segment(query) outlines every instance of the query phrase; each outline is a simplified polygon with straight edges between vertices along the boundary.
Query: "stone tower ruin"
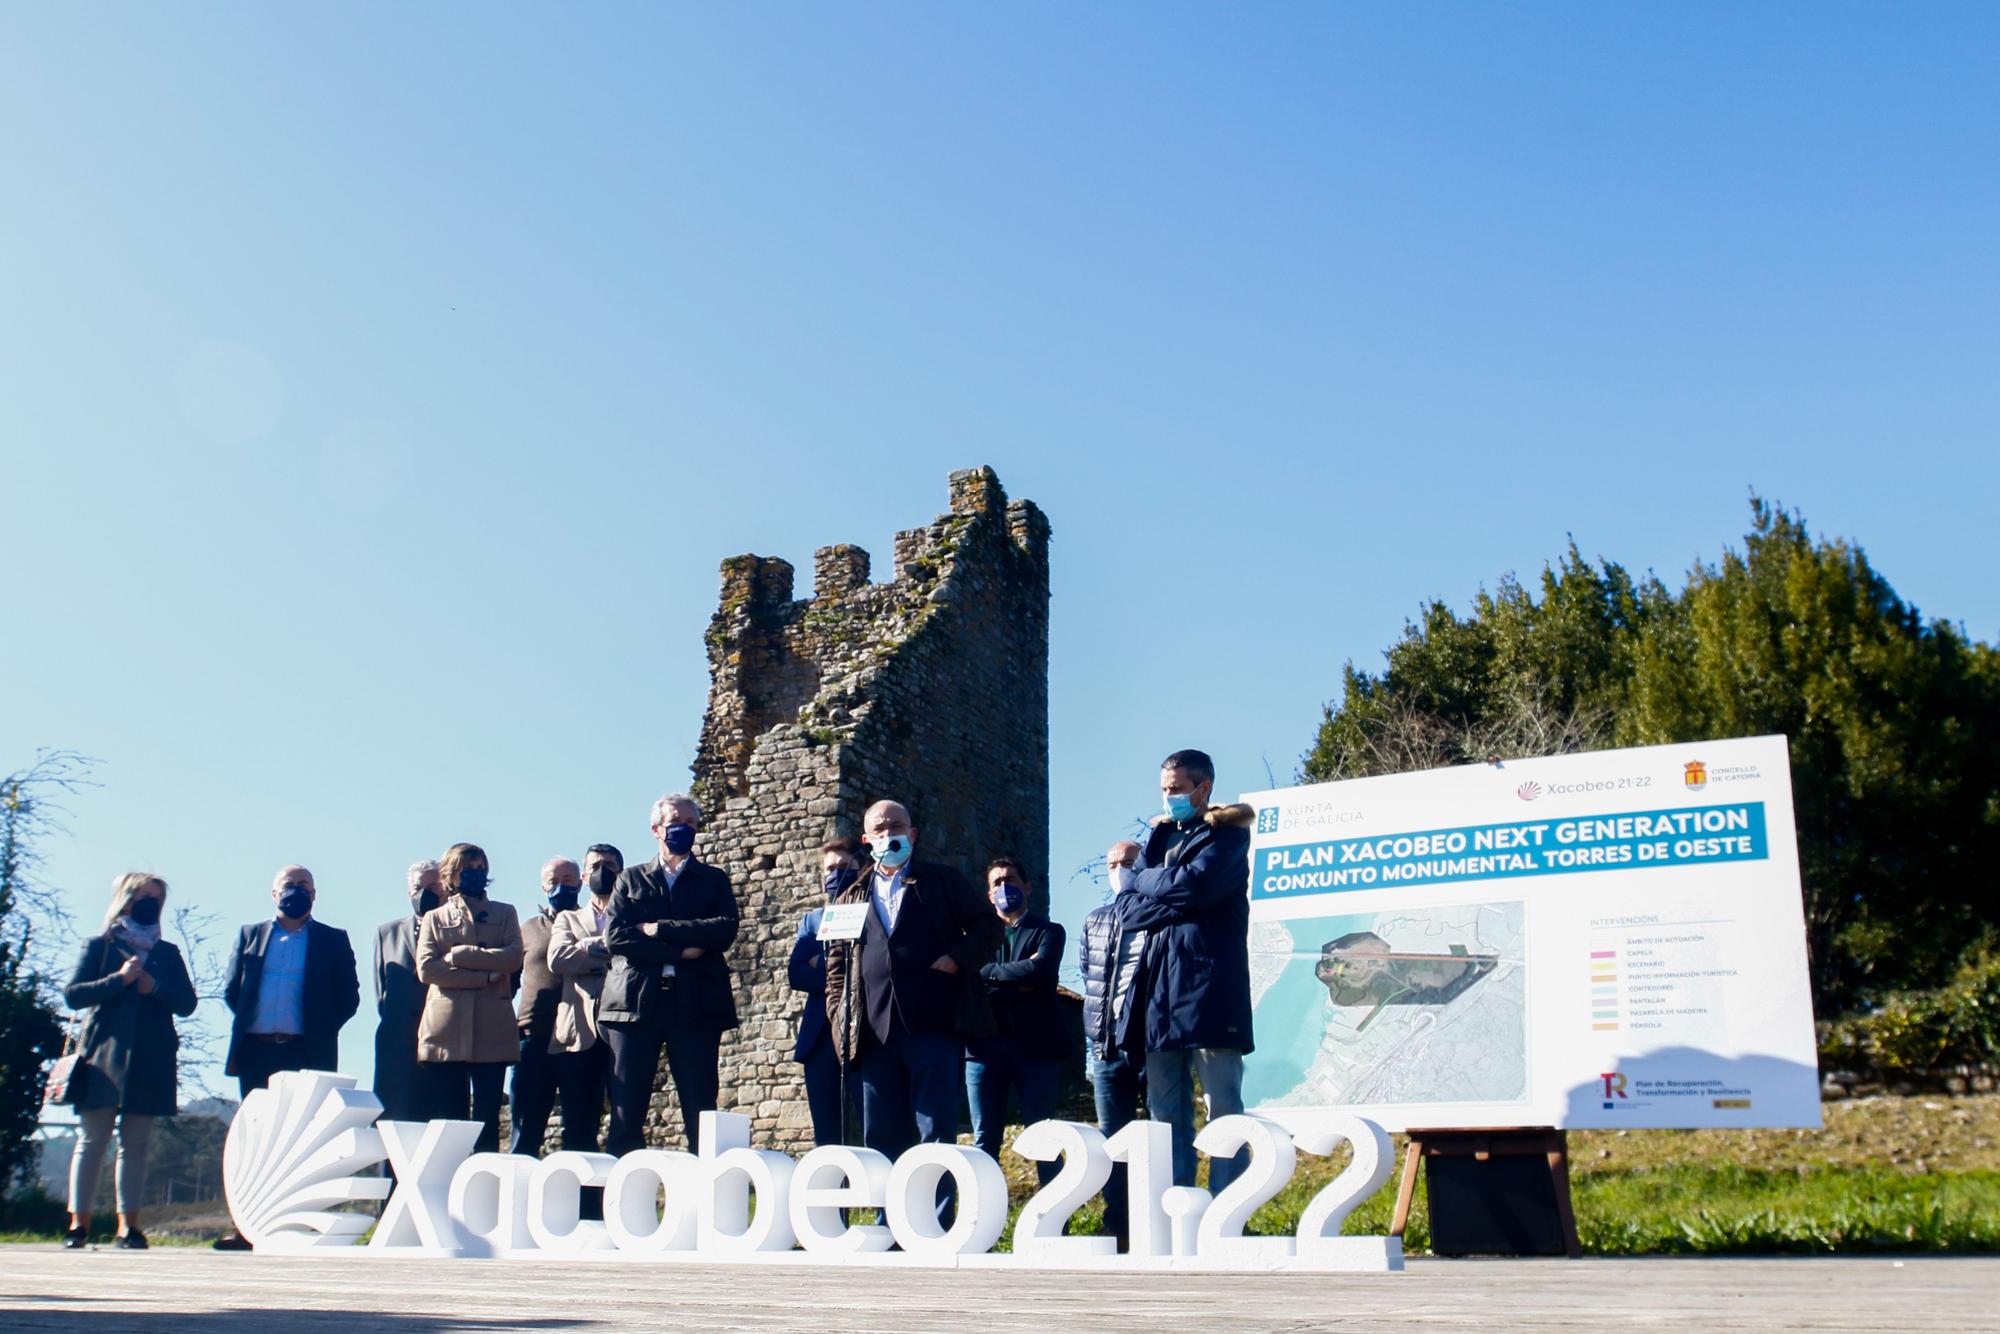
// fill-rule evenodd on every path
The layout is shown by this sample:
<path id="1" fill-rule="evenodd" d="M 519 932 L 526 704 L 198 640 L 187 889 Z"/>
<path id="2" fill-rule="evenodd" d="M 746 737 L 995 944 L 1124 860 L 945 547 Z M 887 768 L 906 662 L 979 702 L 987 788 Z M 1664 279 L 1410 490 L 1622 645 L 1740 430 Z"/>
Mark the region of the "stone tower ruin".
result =
<path id="1" fill-rule="evenodd" d="M 988 860 L 1005 853 L 1021 862 L 1033 882 L 1036 911 L 1048 911 L 1048 521 L 1032 502 L 1008 499 L 994 471 L 983 467 L 950 475 L 950 512 L 896 537 L 892 580 L 871 584 L 869 554 L 842 544 L 817 551 L 812 598 L 794 599 L 794 568 L 782 559 L 744 555 L 723 561 L 720 605 L 706 633 L 712 683 L 694 770 L 694 790 L 707 817 L 698 855 L 730 874 L 743 921 L 730 953 L 741 1025 L 723 1038 L 720 1107 L 752 1116 L 756 1143 L 793 1151 L 811 1145 L 811 1129 L 793 1041 L 805 995 L 788 989 L 787 962 L 803 913 L 822 903 L 818 846 L 831 836 L 858 835 L 866 805 L 881 798 L 900 800 L 912 811 L 919 857 L 952 864 L 979 883 Z M 655 1095 L 655 1116 L 679 1127 L 669 1087 Z"/>

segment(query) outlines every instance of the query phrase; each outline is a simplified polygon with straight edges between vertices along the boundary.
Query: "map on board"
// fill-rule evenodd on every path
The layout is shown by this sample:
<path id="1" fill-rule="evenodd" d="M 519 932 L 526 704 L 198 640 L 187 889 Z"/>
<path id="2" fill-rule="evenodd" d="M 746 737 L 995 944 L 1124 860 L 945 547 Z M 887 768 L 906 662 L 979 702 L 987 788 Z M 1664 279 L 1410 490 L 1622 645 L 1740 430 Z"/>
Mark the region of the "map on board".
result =
<path id="1" fill-rule="evenodd" d="M 1245 1059 L 1245 1104 L 1273 1108 L 1407 1103 L 1516 1101 L 1528 1098 L 1523 903 L 1514 901 L 1252 922 L 1249 954 L 1257 1048 Z"/>

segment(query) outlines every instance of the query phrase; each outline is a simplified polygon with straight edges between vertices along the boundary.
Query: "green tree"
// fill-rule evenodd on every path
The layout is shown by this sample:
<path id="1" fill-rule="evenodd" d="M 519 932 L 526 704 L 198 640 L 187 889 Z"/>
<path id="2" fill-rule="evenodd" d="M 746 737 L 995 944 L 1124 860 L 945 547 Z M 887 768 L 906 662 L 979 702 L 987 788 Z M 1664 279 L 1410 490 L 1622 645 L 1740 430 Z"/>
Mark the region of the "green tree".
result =
<path id="1" fill-rule="evenodd" d="M 36 840 L 56 826 L 50 794 L 71 790 L 86 781 L 87 761 L 66 752 L 44 752 L 31 767 L 0 778 L 0 1193 L 14 1185 L 35 1159 L 34 1133 L 41 1117 L 43 1085 L 48 1066 L 61 1053 L 62 1029 L 49 976 L 35 964 L 38 927 L 45 936 L 59 931 L 65 921 L 58 898 L 39 880 Z"/>
<path id="2" fill-rule="evenodd" d="M 1751 532 L 1715 566 L 1697 563 L 1677 593 L 1655 578 L 1634 582 L 1618 564 L 1585 562 L 1575 546 L 1541 575 L 1539 600 L 1510 575 L 1462 617 L 1433 601 L 1390 650 L 1380 676 L 1346 667 L 1340 701 L 1328 705 L 1301 776 L 1311 781 L 1595 748 L 1778 733 L 1789 737 L 1816 1003 L 1827 1016 L 1889 989 L 1938 983 L 1984 927 L 2000 922 L 2000 760 L 1990 743 L 2000 722 L 2000 653 L 1904 603 L 1852 543 L 1814 541 L 1800 516 L 1753 498 Z"/>
<path id="3" fill-rule="evenodd" d="M 1495 593 L 1478 592 L 1469 616 L 1459 618 L 1444 601 L 1431 601 L 1386 654 L 1388 667 L 1379 677 L 1345 666 L 1341 701 L 1327 706 L 1315 745 L 1302 762 L 1302 777 L 1315 781 L 1590 749 L 1610 744 L 1614 720 L 1631 675 L 1634 632 L 1661 609 L 1660 589 L 1637 587 L 1620 566 L 1587 563 L 1572 543 L 1563 559 L 1542 573 L 1540 601 L 1511 575 L 1502 577 Z"/>
<path id="4" fill-rule="evenodd" d="M 1815 994 L 1835 1012 L 1858 997 L 1884 988 L 1938 985 L 1984 924 L 2000 922 L 2000 758 L 1993 746 L 2000 713 L 2000 657 L 1947 621 L 1926 620 L 1875 571 L 1860 548 L 1844 541 L 1814 541 L 1800 516 L 1757 500 L 1743 552 L 1726 552 L 1719 567 L 1696 565 L 1681 596 L 1679 623 L 1642 636 L 1618 740 L 1642 745 L 1776 732 L 1788 737 Z"/>

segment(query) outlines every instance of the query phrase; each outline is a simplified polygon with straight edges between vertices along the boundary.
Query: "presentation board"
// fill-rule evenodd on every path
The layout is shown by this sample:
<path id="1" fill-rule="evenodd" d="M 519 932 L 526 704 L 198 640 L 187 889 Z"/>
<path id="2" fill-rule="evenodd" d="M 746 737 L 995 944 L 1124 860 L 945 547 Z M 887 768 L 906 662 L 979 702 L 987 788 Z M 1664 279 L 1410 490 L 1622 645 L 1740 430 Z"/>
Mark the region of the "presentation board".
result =
<path id="1" fill-rule="evenodd" d="M 1819 1088 L 1787 745 L 1781 736 L 1586 753 L 1248 793 L 1257 814 L 1251 849 L 1250 958 L 1256 1049 L 1245 1061 L 1245 1106 L 1296 1129 L 1333 1110 L 1358 1113 L 1393 1129 L 1546 1125 L 1579 1128 L 1818 1127 Z"/>

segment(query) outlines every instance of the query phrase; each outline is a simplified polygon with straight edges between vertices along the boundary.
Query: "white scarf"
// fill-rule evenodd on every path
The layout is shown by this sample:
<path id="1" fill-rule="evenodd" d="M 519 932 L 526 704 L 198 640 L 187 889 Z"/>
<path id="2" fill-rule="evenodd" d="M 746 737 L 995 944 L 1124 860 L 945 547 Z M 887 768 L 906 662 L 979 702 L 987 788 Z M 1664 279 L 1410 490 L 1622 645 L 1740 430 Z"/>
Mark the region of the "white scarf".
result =
<path id="1" fill-rule="evenodd" d="M 118 940 L 127 946 L 143 964 L 151 950 L 161 938 L 161 926 L 158 922 L 150 926 L 139 926 L 127 916 L 120 916 L 114 925 L 114 933 Z"/>

